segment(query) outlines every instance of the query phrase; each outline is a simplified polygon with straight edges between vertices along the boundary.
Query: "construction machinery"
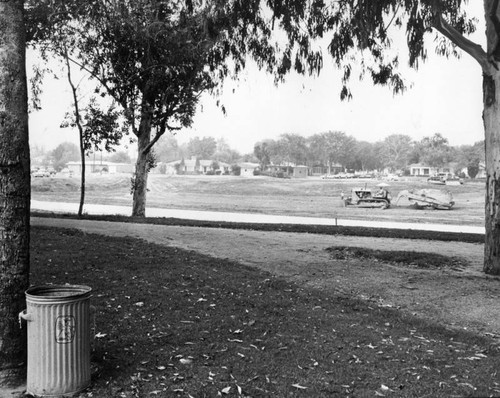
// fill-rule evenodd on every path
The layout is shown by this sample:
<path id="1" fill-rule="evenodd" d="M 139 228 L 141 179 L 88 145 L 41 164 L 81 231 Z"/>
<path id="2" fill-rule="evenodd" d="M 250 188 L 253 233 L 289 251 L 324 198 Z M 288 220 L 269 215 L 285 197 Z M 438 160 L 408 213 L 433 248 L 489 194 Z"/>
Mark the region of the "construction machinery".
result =
<path id="1" fill-rule="evenodd" d="M 390 207 L 391 200 L 391 196 L 389 192 L 385 189 L 381 189 L 377 192 L 373 193 L 371 189 L 364 187 L 366 188 L 353 188 L 350 196 L 344 199 L 345 206 L 367 207 L 370 208 L 379 208 L 386 209 Z"/>
<path id="2" fill-rule="evenodd" d="M 406 197 L 411 204 L 416 208 L 422 209 L 423 208 L 427 208 L 447 210 L 451 209 L 455 203 L 453 199 L 452 194 L 448 191 L 436 189 L 412 189 L 410 190 L 404 190 L 398 193 L 395 203 L 396 205 L 401 198 Z"/>

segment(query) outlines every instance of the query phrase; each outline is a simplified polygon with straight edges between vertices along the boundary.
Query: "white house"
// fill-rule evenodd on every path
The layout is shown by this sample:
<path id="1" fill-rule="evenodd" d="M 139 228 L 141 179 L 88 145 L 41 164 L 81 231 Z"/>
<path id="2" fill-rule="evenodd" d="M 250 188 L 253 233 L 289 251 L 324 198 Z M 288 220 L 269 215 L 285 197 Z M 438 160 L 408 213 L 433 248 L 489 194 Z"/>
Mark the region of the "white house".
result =
<path id="1" fill-rule="evenodd" d="M 422 176 L 427 177 L 436 175 L 439 173 L 453 173 L 454 172 L 453 167 L 450 166 L 438 168 L 439 167 L 431 167 L 426 165 L 420 164 L 413 164 L 409 166 L 410 170 L 410 175 L 415 176 Z"/>
<path id="2" fill-rule="evenodd" d="M 105 161 L 95 160 L 87 160 L 85 163 L 86 169 L 86 173 L 101 173 L 103 172 L 112 174 L 121 173 L 132 173 L 134 170 L 134 165 L 126 163 L 117 163 Z M 82 166 L 82 162 L 72 161 L 66 164 L 67 168 L 76 175 L 81 173 Z"/>
<path id="3" fill-rule="evenodd" d="M 409 166 L 410 170 L 410 175 L 415 176 L 424 176 L 429 177 L 429 176 L 437 174 L 438 170 L 437 168 L 427 166 L 420 164 L 413 164 Z"/>
<path id="4" fill-rule="evenodd" d="M 164 170 L 165 174 L 173 175 L 174 174 L 206 174 L 212 172 L 219 174 L 229 174 L 231 170 L 231 166 L 227 163 L 218 161 L 198 159 L 193 158 L 191 159 L 185 159 L 177 160 L 165 163 L 159 163 L 154 172 L 163 172 L 160 170 Z M 219 166 L 215 170 L 214 166 Z"/>
<path id="5" fill-rule="evenodd" d="M 303 178 L 308 176 L 308 172 L 309 168 L 307 166 L 303 165 L 296 165 L 298 166 L 293 166 L 293 177 L 299 178 Z"/>
<path id="6" fill-rule="evenodd" d="M 261 166 L 257 163 L 244 162 L 237 165 L 240 167 L 240 175 L 242 176 L 249 177 L 254 176 L 254 171 L 260 167 Z"/>

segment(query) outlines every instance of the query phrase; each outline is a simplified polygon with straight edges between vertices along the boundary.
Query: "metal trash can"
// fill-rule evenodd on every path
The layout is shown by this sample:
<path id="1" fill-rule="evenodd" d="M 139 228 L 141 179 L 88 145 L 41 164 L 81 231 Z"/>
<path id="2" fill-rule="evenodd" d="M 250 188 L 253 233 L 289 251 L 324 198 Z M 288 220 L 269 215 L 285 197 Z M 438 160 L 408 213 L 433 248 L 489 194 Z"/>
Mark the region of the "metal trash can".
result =
<path id="1" fill-rule="evenodd" d="M 28 349 L 27 372 L 27 393 L 37 397 L 55 397 L 74 394 L 83 390 L 90 385 L 90 299 L 92 290 L 89 286 L 75 285 L 42 285 L 29 288 L 26 292 L 26 309 L 19 314 L 19 319 L 27 321 Z"/>

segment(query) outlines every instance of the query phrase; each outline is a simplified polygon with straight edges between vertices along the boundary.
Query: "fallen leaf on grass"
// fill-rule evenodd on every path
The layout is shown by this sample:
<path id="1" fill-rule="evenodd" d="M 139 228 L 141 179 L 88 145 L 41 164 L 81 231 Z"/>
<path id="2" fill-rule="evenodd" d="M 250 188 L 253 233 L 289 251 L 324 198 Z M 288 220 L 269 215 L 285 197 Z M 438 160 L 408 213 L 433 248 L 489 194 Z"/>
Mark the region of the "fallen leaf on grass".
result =
<path id="1" fill-rule="evenodd" d="M 380 388 L 382 391 L 394 391 L 392 390 L 388 387 L 387 386 L 382 384 Z"/>
<path id="2" fill-rule="evenodd" d="M 299 385 L 300 384 L 292 384 L 292 387 L 303 390 L 307 389 L 307 387 Z"/>
<path id="3" fill-rule="evenodd" d="M 106 334 L 99 332 L 95 335 L 95 338 L 102 338 L 106 336 L 108 334 Z"/>
<path id="4" fill-rule="evenodd" d="M 472 385 L 469 383 L 459 383 L 459 385 L 461 385 L 471 388 L 471 389 L 476 390 L 476 388 Z"/>
<path id="5" fill-rule="evenodd" d="M 220 391 L 224 394 L 229 394 L 230 390 L 231 390 L 231 386 L 227 386 L 229 387 L 226 387 Z"/>

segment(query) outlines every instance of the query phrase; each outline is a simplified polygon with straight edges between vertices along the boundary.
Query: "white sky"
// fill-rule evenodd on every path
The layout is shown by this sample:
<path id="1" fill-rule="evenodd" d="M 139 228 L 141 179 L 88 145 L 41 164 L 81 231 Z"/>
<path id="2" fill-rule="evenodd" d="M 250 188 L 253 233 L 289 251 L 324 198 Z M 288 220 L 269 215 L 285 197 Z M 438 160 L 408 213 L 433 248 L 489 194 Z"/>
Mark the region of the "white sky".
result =
<path id="1" fill-rule="evenodd" d="M 354 98 L 347 102 L 340 102 L 340 73 L 333 66 L 328 57 L 320 76 L 315 78 L 307 78 L 295 75 L 288 76 L 285 84 L 274 87 L 273 78 L 252 65 L 242 73 L 238 82 L 227 81 L 221 99 L 227 110 L 226 117 L 216 105 L 216 99 L 208 95 L 202 98 L 202 108 L 195 117 L 192 129 L 178 132 L 176 136 L 179 142 L 186 142 L 196 136 L 223 137 L 232 148 L 244 153 L 253 152 L 253 147 L 256 142 L 267 138 L 276 139 L 283 133 L 294 133 L 306 136 L 330 130 L 342 131 L 358 139 L 373 142 L 378 141 L 391 134 L 407 134 L 416 140 L 439 132 L 448 139 L 451 145 L 471 144 L 483 139 L 482 110 L 482 74 L 479 65 L 465 53 L 461 59 L 446 59 L 435 55 L 432 44 L 428 48 L 429 60 L 416 71 L 408 70 L 404 75 L 414 86 L 405 93 L 394 97 L 390 88 L 373 86 L 369 78 L 359 83 L 352 77 L 351 88 Z M 58 128 L 72 102 L 67 82 L 63 79 L 47 83 L 42 100 L 43 110 L 30 115 L 30 143 L 51 150 L 63 141 L 77 142 L 77 132 Z M 470 13 L 480 18 L 480 25 L 473 39 L 481 44 L 485 43 L 482 2 L 474 1 Z M 403 67 L 407 59 L 401 57 L 400 62 Z M 31 61 L 28 54 L 28 69 Z"/>

